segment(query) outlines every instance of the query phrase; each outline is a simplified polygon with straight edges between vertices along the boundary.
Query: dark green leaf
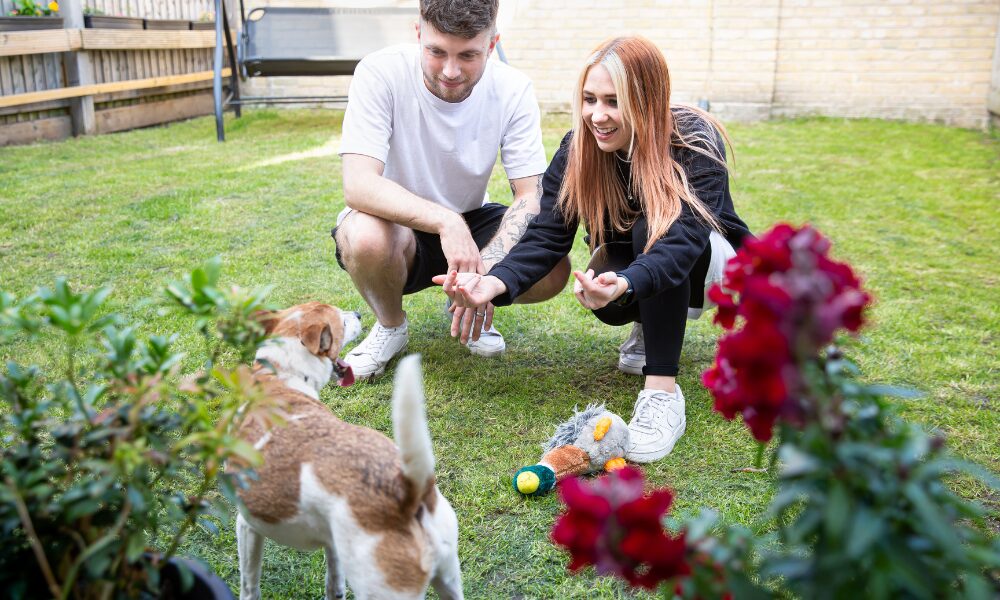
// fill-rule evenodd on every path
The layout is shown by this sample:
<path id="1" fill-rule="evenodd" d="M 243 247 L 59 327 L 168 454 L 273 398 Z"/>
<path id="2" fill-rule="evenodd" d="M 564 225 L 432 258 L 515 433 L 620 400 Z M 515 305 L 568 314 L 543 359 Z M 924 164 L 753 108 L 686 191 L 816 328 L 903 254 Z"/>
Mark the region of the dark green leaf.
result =
<path id="1" fill-rule="evenodd" d="M 101 506 L 100 502 L 96 500 L 88 498 L 77 502 L 68 507 L 65 512 L 64 517 L 65 521 L 69 523 L 77 520 L 81 518 L 95 513 L 100 510 Z"/>
<path id="2" fill-rule="evenodd" d="M 946 554 L 954 560 L 962 561 L 963 556 L 961 544 L 956 532 L 950 523 L 942 520 L 940 512 L 922 488 L 914 484 L 909 484 L 903 487 L 904 496 L 911 502 L 920 521 L 920 530 L 932 538 L 938 543 Z"/>
<path id="3" fill-rule="evenodd" d="M 839 540 L 845 533 L 845 529 L 851 508 L 851 500 L 844 486 L 838 482 L 834 482 L 827 497 L 824 520 L 826 533 L 830 538 Z"/>
<path id="4" fill-rule="evenodd" d="M 146 548 L 145 537 L 141 531 L 133 533 L 127 540 L 126 549 L 126 561 L 133 564 L 141 555 Z"/>
<path id="5" fill-rule="evenodd" d="M 873 544 L 879 540 L 883 533 L 883 521 L 872 511 L 863 506 L 853 511 L 850 528 L 847 539 L 847 554 L 852 560 L 857 560 L 867 553 Z"/>
<path id="6" fill-rule="evenodd" d="M 921 398 L 927 395 L 920 391 L 911 389 L 887 385 L 880 385 L 879 384 L 866 386 L 863 388 L 865 392 L 873 396 L 878 396 L 893 397 L 908 400 Z"/>

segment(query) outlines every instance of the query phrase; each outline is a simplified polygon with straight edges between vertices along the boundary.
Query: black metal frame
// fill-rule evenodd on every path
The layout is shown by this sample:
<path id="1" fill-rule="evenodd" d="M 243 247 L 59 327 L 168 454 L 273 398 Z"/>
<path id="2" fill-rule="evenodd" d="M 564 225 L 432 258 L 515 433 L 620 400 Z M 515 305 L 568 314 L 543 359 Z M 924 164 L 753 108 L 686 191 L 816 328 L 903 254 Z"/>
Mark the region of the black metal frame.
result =
<path id="1" fill-rule="evenodd" d="M 239 84 L 240 77 L 229 24 L 225 0 L 215 0 L 215 27 L 216 41 L 213 59 L 213 93 L 215 109 L 217 139 L 220 143 L 225 140 L 223 113 L 226 104 L 234 105 L 237 118 L 241 116 L 241 102 Z M 223 42 L 224 35 L 229 58 L 231 72 L 230 81 L 230 95 L 224 99 L 222 85 Z M 244 13 L 243 0 L 240 1 L 241 25 L 245 17 Z"/>
<path id="2" fill-rule="evenodd" d="M 240 94 L 239 81 L 245 78 L 242 62 L 237 57 L 232 38 L 226 6 L 226 0 L 215 0 L 215 24 L 216 42 L 213 60 L 213 91 L 217 138 L 219 142 L 225 141 L 224 120 L 223 114 L 227 106 L 234 107 L 236 118 L 241 117 L 241 106 L 246 105 L 270 103 L 275 104 L 291 104 L 321 102 L 345 102 L 348 96 L 257 96 L 245 97 Z M 223 95 L 222 71 L 223 67 L 223 37 L 224 37 L 231 70 L 230 83 L 230 92 L 227 96 Z M 246 27 L 246 13 L 243 0 L 239 0 L 241 35 L 245 35 Z"/>

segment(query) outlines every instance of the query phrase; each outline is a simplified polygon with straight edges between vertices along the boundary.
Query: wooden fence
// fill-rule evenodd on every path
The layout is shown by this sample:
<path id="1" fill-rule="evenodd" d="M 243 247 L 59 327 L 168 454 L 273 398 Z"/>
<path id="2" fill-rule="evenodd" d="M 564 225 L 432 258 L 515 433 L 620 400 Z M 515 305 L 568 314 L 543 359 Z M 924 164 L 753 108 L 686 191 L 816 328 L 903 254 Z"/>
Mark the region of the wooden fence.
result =
<path id="1" fill-rule="evenodd" d="M 214 31 L 158 31 L 82 29 L 82 14 L 75 15 L 80 27 L 73 27 L 74 17 L 68 11 L 152 19 L 205 20 L 213 17 L 214 0 L 60 0 L 60 14 L 66 21 L 66 29 L 0 34 L 0 145 L 66 137 L 74 133 L 74 120 L 70 114 L 79 98 L 60 91 L 80 92 L 79 85 L 93 85 L 96 93 L 87 97 L 93 113 L 92 125 L 76 133 L 101 133 L 160 123 L 212 112 L 211 81 L 203 75 L 212 69 Z M 0 0 L 3 16 L 14 8 L 14 0 Z M 177 83 L 192 74 L 201 74 L 197 80 Z M 84 72 L 73 71 L 82 65 Z"/>

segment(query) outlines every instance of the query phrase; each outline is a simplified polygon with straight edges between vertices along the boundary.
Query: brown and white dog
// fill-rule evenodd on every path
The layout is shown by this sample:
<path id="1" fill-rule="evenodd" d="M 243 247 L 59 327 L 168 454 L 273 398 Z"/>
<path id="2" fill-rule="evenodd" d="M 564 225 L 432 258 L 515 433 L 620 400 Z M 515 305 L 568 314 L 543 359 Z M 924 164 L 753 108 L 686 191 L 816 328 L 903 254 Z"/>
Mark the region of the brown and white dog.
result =
<path id="1" fill-rule="evenodd" d="M 349 385 L 353 378 L 349 367 L 338 358 L 343 345 L 359 335 L 361 328 L 358 314 L 314 302 L 267 314 L 261 320 L 271 338 L 258 352 L 256 378 L 285 414 L 284 424 L 269 427 L 267 417 L 247 417 L 239 433 L 263 454 L 263 464 L 257 471 L 257 478 L 240 495 L 243 502 L 236 522 L 241 579 L 240 600 L 260 598 L 259 580 L 264 537 L 300 550 L 324 549 L 327 563 L 326 599 L 343 598 L 347 581 L 356 598 L 422 598 L 430 582 L 441 598 L 463 598 L 457 549 L 458 525 L 454 510 L 436 488 L 431 441 L 425 418 L 422 378 L 418 356 L 406 357 L 398 364 L 392 406 L 395 444 L 380 432 L 340 421 L 319 399 L 319 392 L 336 372 L 338 384 Z"/>

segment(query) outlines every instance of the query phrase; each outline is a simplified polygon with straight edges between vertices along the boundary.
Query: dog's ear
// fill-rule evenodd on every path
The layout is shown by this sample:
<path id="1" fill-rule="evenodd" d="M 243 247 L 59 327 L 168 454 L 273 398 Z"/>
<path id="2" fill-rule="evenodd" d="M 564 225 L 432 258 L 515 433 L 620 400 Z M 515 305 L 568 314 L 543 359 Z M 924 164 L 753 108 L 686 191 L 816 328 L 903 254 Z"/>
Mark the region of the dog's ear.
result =
<path id="1" fill-rule="evenodd" d="M 266 334 L 271 335 L 280 321 L 277 311 L 271 310 L 260 310 L 253 313 L 253 318 L 259 322 L 264 329 Z"/>
<path id="2" fill-rule="evenodd" d="M 333 344 L 333 337 L 331 329 L 329 325 L 325 325 L 320 336 L 319 353 L 323 355 L 329 355 Z"/>
<path id="3" fill-rule="evenodd" d="M 307 327 L 302 336 L 302 342 L 311 353 L 317 356 L 329 356 L 333 343 L 333 336 L 331 328 L 328 323 L 318 323 Z"/>

